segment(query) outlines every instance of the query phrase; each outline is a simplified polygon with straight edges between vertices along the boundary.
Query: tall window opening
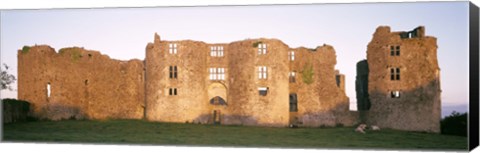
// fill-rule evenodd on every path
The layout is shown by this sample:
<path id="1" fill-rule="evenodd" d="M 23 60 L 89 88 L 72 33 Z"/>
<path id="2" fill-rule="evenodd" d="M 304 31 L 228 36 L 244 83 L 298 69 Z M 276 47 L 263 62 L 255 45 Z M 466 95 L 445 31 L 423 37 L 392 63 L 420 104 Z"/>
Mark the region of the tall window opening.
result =
<path id="1" fill-rule="evenodd" d="M 258 75 L 259 79 L 267 79 L 267 73 L 268 71 L 266 66 L 259 66 L 258 69 Z"/>
<path id="2" fill-rule="evenodd" d="M 290 72 L 289 75 L 289 82 L 291 83 L 295 83 L 296 79 L 295 80 L 296 73 L 294 72 Z"/>
<path id="3" fill-rule="evenodd" d="M 169 88 L 169 94 L 170 96 L 174 96 L 177 95 L 177 88 Z"/>
<path id="4" fill-rule="evenodd" d="M 293 51 L 289 51 L 289 55 L 288 53 L 289 59 L 290 61 L 294 61 L 295 57 L 295 52 Z"/>
<path id="5" fill-rule="evenodd" d="M 47 84 L 47 97 L 50 98 L 51 92 L 51 86 L 49 81 Z"/>
<path id="6" fill-rule="evenodd" d="M 290 112 L 296 112 L 298 111 L 297 104 L 297 95 L 295 94 L 290 94 L 289 97 L 289 106 L 290 106 L 289 108 Z"/>
<path id="7" fill-rule="evenodd" d="M 169 75 L 170 79 L 176 79 L 177 77 L 177 66 L 170 66 L 169 69 Z"/>

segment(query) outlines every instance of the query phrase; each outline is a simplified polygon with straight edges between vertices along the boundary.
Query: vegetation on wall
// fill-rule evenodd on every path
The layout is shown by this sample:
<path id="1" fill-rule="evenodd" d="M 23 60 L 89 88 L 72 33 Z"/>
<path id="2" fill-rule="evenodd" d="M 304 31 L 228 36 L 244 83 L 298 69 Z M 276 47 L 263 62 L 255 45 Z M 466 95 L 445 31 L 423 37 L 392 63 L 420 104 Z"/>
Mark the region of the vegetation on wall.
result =
<path id="1" fill-rule="evenodd" d="M 253 42 L 253 47 L 256 48 L 257 48 L 259 44 L 264 43 L 262 41 L 258 41 L 254 43 Z"/>
<path id="2" fill-rule="evenodd" d="M 80 51 L 80 49 L 75 47 L 76 48 L 63 48 L 59 50 L 59 54 L 62 55 L 66 53 L 64 52 L 68 52 L 66 51 L 70 52 L 70 56 L 73 61 L 76 61 L 82 57 L 83 57 L 83 56 Z"/>
<path id="3" fill-rule="evenodd" d="M 311 63 L 306 63 L 304 67 L 302 73 L 303 82 L 307 84 L 309 84 L 313 83 L 313 77 L 314 73 L 313 71 L 313 67 Z"/>
<path id="4" fill-rule="evenodd" d="M 30 49 L 30 47 L 28 46 L 23 46 L 22 51 L 22 53 L 28 53 Z"/>

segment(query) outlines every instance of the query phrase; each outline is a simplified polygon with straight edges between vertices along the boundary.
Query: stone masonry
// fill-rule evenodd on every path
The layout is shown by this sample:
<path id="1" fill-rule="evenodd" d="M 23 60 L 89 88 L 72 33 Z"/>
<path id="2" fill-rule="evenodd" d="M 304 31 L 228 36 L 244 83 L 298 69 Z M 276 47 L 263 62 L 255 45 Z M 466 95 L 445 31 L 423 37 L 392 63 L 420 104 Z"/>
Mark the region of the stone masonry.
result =
<path id="1" fill-rule="evenodd" d="M 60 49 L 57 53 L 52 47 L 44 45 L 27 46 L 18 51 L 18 98 L 32 103 L 31 114 L 35 117 L 54 120 L 70 119 L 145 119 L 150 121 L 188 123 L 269 126 L 280 127 L 293 126 L 310 127 L 343 125 L 350 126 L 363 122 L 385 128 L 416 131 L 439 132 L 440 110 L 440 74 L 436 54 L 436 38 L 425 35 L 425 27 L 419 27 L 409 32 L 391 32 L 389 27 L 382 26 L 377 28 L 367 50 L 367 59 L 357 63 L 356 89 L 359 112 L 349 111 L 349 99 L 345 93 L 345 76 L 335 69 L 336 62 L 336 53 L 332 46 L 324 44 L 315 48 L 291 48 L 280 40 L 263 38 L 212 44 L 199 41 L 187 40 L 173 41 L 160 39 L 159 35 L 155 34 L 153 42 L 146 44 L 145 61 L 137 60 L 121 61 L 112 59 L 98 52 L 76 47 Z"/>
<path id="2" fill-rule="evenodd" d="M 76 47 L 60 49 L 58 54 L 52 47 L 41 45 L 18 51 L 18 98 L 32 103 L 31 114 L 39 118 L 45 118 L 54 120 L 67 119 L 81 119 L 85 118 L 94 119 L 120 118 L 129 119 L 141 119 L 144 115 L 144 95 L 143 62 L 139 60 L 121 61 L 111 59 L 107 56 L 103 55 L 96 51 L 91 51 Z M 50 85 L 50 92 L 47 90 Z"/>
<path id="3" fill-rule="evenodd" d="M 334 68 L 336 56 L 332 46 L 324 45 L 315 49 L 299 48 L 290 48 L 280 40 L 272 39 L 251 39 L 224 44 L 209 44 L 202 42 L 186 40 L 182 41 L 168 41 L 160 40 L 160 36 L 155 35 L 154 42 L 147 45 L 146 54 L 146 86 L 147 99 L 146 119 L 154 121 L 177 122 L 212 123 L 217 121 L 224 124 L 275 126 L 286 126 L 290 124 L 296 124 L 300 126 L 312 126 L 346 124 L 354 124 L 349 120 L 340 115 L 348 114 L 348 98 L 345 93 L 336 83 L 336 74 Z M 225 103 L 219 104 L 211 102 L 221 98 Z M 303 80 L 304 74 L 309 75 L 310 82 Z M 211 78 L 220 73 L 223 78 L 218 79 Z M 175 78 L 171 76 L 171 66 L 173 70 Z M 177 93 L 171 94 L 171 88 Z M 294 100 L 290 97 L 295 94 Z M 218 116 L 218 120 L 214 119 Z"/>
<path id="4" fill-rule="evenodd" d="M 31 113 L 37 117 L 55 120 L 66 119 L 99 119 L 118 118 L 139 119 L 144 118 L 151 121 L 191 123 L 212 123 L 246 125 L 275 126 L 279 127 L 291 125 L 315 127 L 316 126 L 352 125 L 356 123 L 355 116 L 348 111 L 349 100 L 344 91 L 344 76 L 334 69 L 336 62 L 336 55 L 332 46 L 324 45 L 314 49 L 302 48 L 290 48 L 280 40 L 263 38 L 238 41 L 227 44 L 208 44 L 203 42 L 187 40 L 179 41 L 165 41 L 155 34 L 154 42 L 147 45 L 145 62 L 138 60 L 122 61 L 114 60 L 98 52 L 76 47 L 60 49 L 58 53 L 49 46 L 41 45 L 18 51 L 19 73 L 19 99 L 30 101 L 34 108 Z"/>
<path id="5" fill-rule="evenodd" d="M 361 66 L 357 69 L 357 84 L 364 87 L 357 87 L 357 98 L 359 98 L 361 109 L 366 111 L 366 123 L 388 128 L 413 131 L 440 132 L 441 106 L 440 71 L 437 59 L 437 50 L 436 37 L 425 36 L 425 28 L 422 26 L 418 27 L 411 31 L 391 32 L 389 27 L 385 26 L 380 26 L 376 30 L 371 41 L 368 45 L 367 54 L 367 60 L 359 62 L 357 66 Z M 366 84 L 369 93 L 363 93 L 359 94 L 359 89 L 364 89 Z M 368 84 L 363 83 L 364 76 L 368 76 Z M 365 62 L 368 63 L 368 67 L 361 65 Z M 365 75 L 365 68 L 369 72 Z"/>

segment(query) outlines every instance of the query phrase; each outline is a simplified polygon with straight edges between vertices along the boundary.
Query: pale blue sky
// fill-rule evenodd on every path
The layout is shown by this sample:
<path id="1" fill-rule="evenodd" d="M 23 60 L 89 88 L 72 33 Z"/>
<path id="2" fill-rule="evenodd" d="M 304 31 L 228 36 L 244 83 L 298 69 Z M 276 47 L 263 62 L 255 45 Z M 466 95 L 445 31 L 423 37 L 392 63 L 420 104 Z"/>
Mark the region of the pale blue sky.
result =
<path id="1" fill-rule="evenodd" d="M 132 8 L 92 9 L 19 10 L 1 10 L 1 62 L 7 64 L 12 67 L 12 73 L 16 74 L 17 58 L 17 50 L 25 45 L 48 44 L 57 50 L 64 47 L 79 46 L 94 50 L 98 50 L 116 59 L 126 60 L 134 58 L 144 59 L 146 43 L 153 41 L 153 36 L 156 31 L 165 40 L 178 40 L 187 39 L 203 41 L 209 43 L 224 43 L 251 38 L 277 38 L 293 48 L 301 46 L 312 47 L 326 43 L 334 46 L 337 56 L 337 63 L 336 68 L 346 75 L 346 89 L 352 105 L 356 104 L 355 87 L 356 62 L 366 58 L 366 47 L 378 25 L 389 25 L 393 31 L 408 31 L 422 24 L 426 27 L 426 35 L 438 37 L 438 58 L 441 70 L 442 103 L 443 109 L 447 106 L 462 105 L 465 112 L 468 104 L 468 2 L 438 2 L 434 3 L 387 3 L 296 5 L 244 6 L 186 7 Z M 9 97 L 16 97 L 16 92 L 1 91 L 2 98 Z"/>

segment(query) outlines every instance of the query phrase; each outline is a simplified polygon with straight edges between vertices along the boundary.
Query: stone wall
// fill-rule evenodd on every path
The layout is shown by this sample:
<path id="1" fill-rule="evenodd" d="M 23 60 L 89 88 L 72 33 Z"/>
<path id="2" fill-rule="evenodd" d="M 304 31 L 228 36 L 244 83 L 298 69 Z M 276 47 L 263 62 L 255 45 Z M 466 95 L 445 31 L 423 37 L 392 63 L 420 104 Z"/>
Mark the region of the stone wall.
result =
<path id="1" fill-rule="evenodd" d="M 92 51 L 77 47 L 60 49 L 58 53 L 50 46 L 42 45 L 37 46 L 32 46 L 27 50 L 18 50 L 18 98 L 32 103 L 32 115 L 39 118 L 44 118 L 53 120 L 68 119 L 72 118 L 79 119 L 87 118 L 92 119 L 122 118 L 135 119 L 140 119 L 143 117 L 144 105 L 144 91 L 143 68 L 143 62 L 139 60 L 122 61 L 110 59 L 107 55 L 103 55 L 96 51 Z M 48 95 L 48 84 L 50 84 L 50 98 Z"/>
<path id="2" fill-rule="evenodd" d="M 424 27 L 419 27 L 412 31 L 407 33 L 415 33 L 414 35 L 404 36 L 406 32 L 391 32 L 389 27 L 383 26 L 377 28 L 371 41 L 368 46 L 367 55 L 369 73 L 368 76 L 368 90 L 371 107 L 368 113 L 367 123 L 376 124 L 382 127 L 413 131 L 439 132 L 441 115 L 440 97 L 441 93 L 440 86 L 440 71 L 437 60 L 437 46 L 435 37 L 425 36 L 425 31 Z M 392 91 L 399 91 L 399 97 L 395 99 L 392 95 Z M 394 81 L 391 77 L 391 68 L 394 68 Z M 396 68 L 399 68 L 399 79 L 396 78 Z M 397 54 L 397 46 L 399 46 L 399 54 Z M 392 56 L 391 48 L 394 52 Z"/>
<path id="3" fill-rule="evenodd" d="M 230 82 L 231 103 L 234 103 L 242 109 L 242 114 L 237 114 L 246 120 L 242 124 L 252 125 L 257 124 L 271 126 L 284 126 L 288 125 L 289 116 L 288 111 L 288 60 L 287 55 L 289 47 L 279 40 L 275 39 L 250 39 L 248 40 L 234 42 L 229 45 L 229 68 L 229 75 L 232 82 Z M 267 66 L 267 79 L 259 79 L 258 67 Z M 260 44 L 267 44 L 267 49 L 266 54 L 258 54 L 258 48 Z M 264 97 L 259 94 L 259 87 L 265 87 L 269 89 Z M 244 95 L 248 97 L 241 98 Z M 243 93 L 239 95 L 235 94 Z"/>
<path id="4" fill-rule="evenodd" d="M 316 127 L 317 126 L 334 126 L 338 124 L 348 125 L 352 125 L 353 123 L 349 121 L 349 100 L 341 86 L 337 86 L 337 74 L 334 68 L 336 61 L 336 56 L 333 47 L 328 45 L 318 46 L 316 49 L 298 48 L 292 50 L 295 52 L 295 60 L 290 63 L 290 69 L 297 74 L 295 83 L 290 83 L 290 93 L 294 93 L 297 94 L 298 104 L 298 111 L 290 114 L 293 119 L 291 122 L 298 122 L 300 126 Z M 312 76 L 312 82 L 309 78 L 307 74 Z M 311 75 L 309 71 L 310 71 L 314 74 Z"/>
<path id="5" fill-rule="evenodd" d="M 279 41 L 264 39 L 239 41 L 228 44 L 210 44 L 194 41 L 164 41 L 156 34 L 154 43 L 147 44 L 146 68 L 147 76 L 147 119 L 155 121 L 178 122 L 193 122 L 208 123 L 213 120 L 213 111 L 221 112 L 222 124 L 262 125 L 269 126 L 282 126 L 288 124 L 288 79 L 287 75 L 288 70 L 286 57 L 288 47 Z M 225 80 L 209 80 L 209 68 L 225 68 Z M 269 81 L 257 80 L 257 68 L 260 64 L 269 67 L 268 73 Z M 258 48 L 253 45 L 259 41 L 269 44 L 267 49 L 270 53 L 263 56 L 257 55 Z M 210 47 L 223 46 L 223 57 L 210 57 Z M 169 65 L 176 65 L 178 69 L 178 79 L 170 79 L 169 72 Z M 226 100 L 226 105 L 211 105 L 210 100 L 217 96 Z M 267 96 L 258 96 L 258 87 L 270 87 Z M 169 48 L 171 43 L 177 44 L 177 54 L 169 54 Z M 168 91 L 171 86 L 177 88 L 178 94 L 173 96 L 169 95 Z"/>
<path id="6" fill-rule="evenodd" d="M 314 126 L 344 124 L 351 124 L 354 117 L 348 113 L 348 99 L 344 91 L 344 76 L 334 70 L 336 56 L 333 47 L 327 45 L 319 47 L 315 50 L 311 50 L 304 48 L 292 49 L 278 39 L 251 39 L 233 42 L 228 44 L 211 44 L 195 41 L 171 41 L 161 40 L 156 34 L 154 42 L 147 45 L 146 67 L 147 119 L 154 121 L 177 122 L 189 122 L 212 123 L 214 116 L 214 111 L 221 114 L 221 124 L 253 125 L 270 126 L 286 126 L 291 123 L 293 118 L 301 122 L 303 126 Z M 209 80 L 209 68 L 225 68 L 225 80 Z M 289 111 L 289 96 L 292 92 L 298 94 L 298 111 L 292 115 Z M 302 73 L 308 66 L 311 67 L 313 81 L 309 84 L 304 83 Z M 210 48 L 219 46 L 223 47 L 223 57 L 210 57 Z M 169 65 L 178 65 L 178 79 L 169 79 Z M 226 105 L 214 105 L 210 103 L 213 97 L 218 96 L 226 100 Z M 259 79 L 259 66 L 267 66 L 267 79 Z M 267 54 L 259 54 L 258 50 L 260 44 L 267 44 Z M 289 83 L 289 74 L 292 70 L 296 72 L 296 83 Z M 169 54 L 170 44 L 177 43 L 177 54 Z M 170 96 L 168 92 L 169 87 L 177 87 L 178 95 Z M 295 61 L 289 61 L 288 51 L 295 51 Z M 266 95 L 259 95 L 259 88 L 269 88 Z M 336 81 L 339 76 L 341 82 Z"/>
<path id="7" fill-rule="evenodd" d="M 206 122 L 206 118 L 199 118 L 201 114 L 206 113 L 208 105 L 206 79 L 207 81 L 207 66 L 206 62 L 207 54 L 206 50 L 208 49 L 206 44 L 201 42 L 185 40 L 186 41 L 161 41 L 157 34 L 154 43 L 147 44 L 146 58 L 146 77 L 147 107 L 146 116 L 148 120 L 170 122 Z M 170 78 L 170 66 L 177 66 L 177 78 Z M 177 44 L 177 54 L 171 54 L 170 52 L 170 44 Z M 177 90 L 177 95 L 170 95 L 170 88 Z"/>
<path id="8" fill-rule="evenodd" d="M 223 124 L 252 125 L 284 127 L 290 124 L 313 127 L 320 126 L 351 125 L 356 123 L 357 118 L 354 113 L 348 111 L 349 101 L 344 88 L 345 76 L 334 69 L 336 62 L 335 50 L 329 45 L 320 46 L 315 49 L 299 48 L 293 49 L 278 39 L 250 39 L 224 44 L 209 44 L 204 42 L 188 40 L 178 41 L 161 40 L 159 35 L 155 34 L 153 43 L 147 43 L 145 63 L 139 60 L 123 61 L 114 60 L 97 52 L 75 47 L 62 49 L 58 53 L 50 46 L 34 46 L 28 51 L 19 51 L 19 98 L 32 102 L 35 116 L 56 120 L 70 118 L 82 119 L 131 118 L 139 119 L 143 117 L 150 121 L 173 122 L 214 123 L 219 121 Z M 224 72 L 224 80 L 211 80 L 210 75 L 211 68 L 222 68 Z M 298 111 L 290 112 L 289 95 L 295 93 L 298 97 Z M 211 56 L 211 47 L 223 47 L 223 56 Z M 259 79 L 259 69 L 263 66 L 267 67 L 267 79 Z M 266 54 L 258 54 L 261 44 L 266 44 Z M 289 82 L 289 72 L 295 72 L 295 82 Z M 289 61 L 289 55 L 291 51 L 295 52 L 295 60 Z M 259 88 L 266 88 L 268 92 L 264 95 L 260 94 Z M 51 89 L 50 98 L 47 93 L 48 83 Z"/>

